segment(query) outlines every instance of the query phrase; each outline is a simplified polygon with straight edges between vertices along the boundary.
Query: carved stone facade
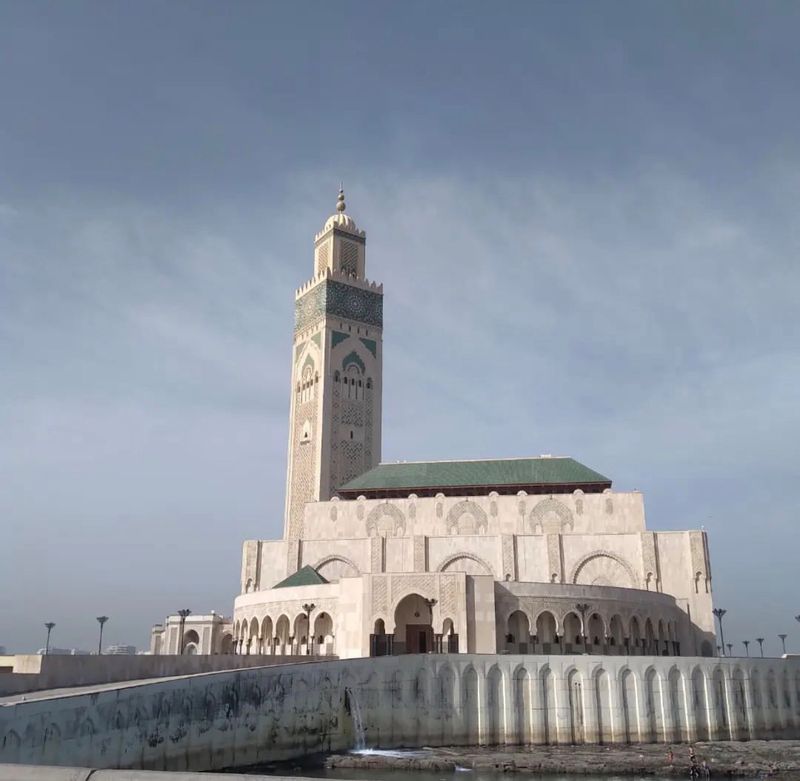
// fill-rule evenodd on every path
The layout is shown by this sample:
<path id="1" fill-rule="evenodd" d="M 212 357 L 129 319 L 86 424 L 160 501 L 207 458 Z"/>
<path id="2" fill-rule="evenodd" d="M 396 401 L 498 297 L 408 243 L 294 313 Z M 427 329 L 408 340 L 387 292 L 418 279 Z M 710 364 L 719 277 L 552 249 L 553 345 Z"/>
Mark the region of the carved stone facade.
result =
<path id="1" fill-rule="evenodd" d="M 288 457 L 285 532 L 286 538 L 299 539 L 303 536 L 303 509 L 306 503 L 330 499 L 338 487 L 376 465 L 380 459 L 382 367 L 383 289 L 365 278 L 365 235 L 346 214 L 340 212 L 330 218 L 315 240 L 315 276 L 296 292 L 292 388 Z M 343 194 L 337 207 L 344 205 Z"/>

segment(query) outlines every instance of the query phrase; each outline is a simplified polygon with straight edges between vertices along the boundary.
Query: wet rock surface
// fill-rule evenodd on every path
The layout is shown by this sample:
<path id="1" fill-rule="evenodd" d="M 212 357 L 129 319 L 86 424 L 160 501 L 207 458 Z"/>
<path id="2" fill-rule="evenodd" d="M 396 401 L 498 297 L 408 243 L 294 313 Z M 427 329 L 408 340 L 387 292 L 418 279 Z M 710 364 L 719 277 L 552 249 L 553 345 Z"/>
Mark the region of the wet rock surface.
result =
<path id="1" fill-rule="evenodd" d="M 323 760 L 327 768 L 390 769 L 404 770 L 453 771 L 458 768 L 486 771 L 540 774 L 573 774 L 642 775 L 690 777 L 690 747 L 685 744 L 634 744 L 622 746 L 579 745 L 573 746 L 489 747 L 484 748 L 466 747 L 433 748 L 414 752 L 358 753 L 331 755 Z M 784 781 L 800 781 L 800 741 L 751 741 L 747 742 L 701 742 L 693 744 L 700 779 L 706 777 L 702 766 L 705 761 L 709 777 L 732 776 L 754 778 L 773 776 Z"/>

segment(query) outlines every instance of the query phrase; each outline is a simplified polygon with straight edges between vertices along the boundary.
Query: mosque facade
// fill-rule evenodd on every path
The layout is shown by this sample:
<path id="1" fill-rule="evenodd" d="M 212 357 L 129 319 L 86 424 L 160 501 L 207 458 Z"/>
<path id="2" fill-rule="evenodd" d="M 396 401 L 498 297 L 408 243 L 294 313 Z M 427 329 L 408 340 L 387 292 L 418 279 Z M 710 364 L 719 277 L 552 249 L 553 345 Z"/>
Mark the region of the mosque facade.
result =
<path id="1" fill-rule="evenodd" d="M 642 493 L 613 490 L 611 479 L 571 458 L 548 455 L 517 459 L 380 463 L 383 344 L 383 287 L 366 277 L 366 234 L 347 213 L 341 190 L 335 211 L 315 238 L 313 277 L 296 291 L 284 535 L 280 540 L 247 540 L 243 544 L 240 590 L 231 620 L 218 615 L 172 617 L 152 630 L 152 653 L 222 653 L 359 657 L 420 653 L 602 654 L 607 655 L 716 656 L 708 543 L 704 530 L 655 532 L 647 529 Z"/>

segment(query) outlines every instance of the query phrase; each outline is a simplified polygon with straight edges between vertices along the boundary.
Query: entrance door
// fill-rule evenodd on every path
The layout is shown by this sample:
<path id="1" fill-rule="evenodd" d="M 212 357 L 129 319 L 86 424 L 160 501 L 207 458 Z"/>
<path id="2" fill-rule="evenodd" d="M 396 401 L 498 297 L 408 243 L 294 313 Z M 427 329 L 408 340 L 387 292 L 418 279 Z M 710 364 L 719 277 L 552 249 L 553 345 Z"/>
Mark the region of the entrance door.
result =
<path id="1" fill-rule="evenodd" d="M 406 653 L 427 653 L 432 650 L 432 628 L 430 625 L 416 624 L 408 624 L 406 627 Z"/>

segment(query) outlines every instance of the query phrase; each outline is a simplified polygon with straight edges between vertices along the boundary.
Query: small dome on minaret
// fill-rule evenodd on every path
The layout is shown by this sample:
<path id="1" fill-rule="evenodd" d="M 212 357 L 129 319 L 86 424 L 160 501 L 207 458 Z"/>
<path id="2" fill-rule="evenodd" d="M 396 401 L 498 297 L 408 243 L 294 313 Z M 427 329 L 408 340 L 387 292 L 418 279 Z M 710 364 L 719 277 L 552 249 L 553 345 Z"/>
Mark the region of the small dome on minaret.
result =
<path id="1" fill-rule="evenodd" d="M 336 213 L 330 216 L 326 222 L 321 233 L 324 233 L 333 227 L 355 234 L 363 235 L 363 231 L 359 231 L 353 218 L 345 213 L 346 205 L 343 187 L 340 187 L 338 194 L 336 206 Z"/>

